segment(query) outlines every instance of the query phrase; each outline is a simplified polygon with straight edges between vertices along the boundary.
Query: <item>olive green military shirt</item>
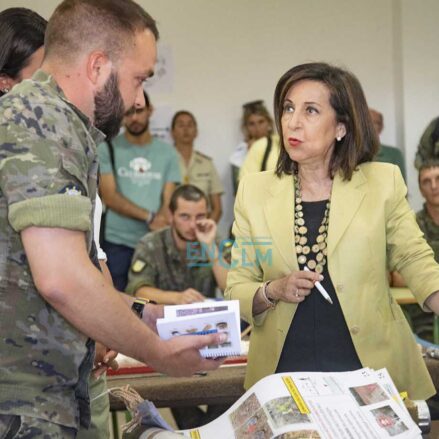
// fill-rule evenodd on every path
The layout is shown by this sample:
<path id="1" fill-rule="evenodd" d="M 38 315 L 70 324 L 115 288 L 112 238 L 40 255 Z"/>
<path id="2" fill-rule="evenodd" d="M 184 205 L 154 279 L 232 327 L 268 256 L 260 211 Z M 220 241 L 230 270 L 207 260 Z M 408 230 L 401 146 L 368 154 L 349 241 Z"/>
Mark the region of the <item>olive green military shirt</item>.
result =
<path id="1" fill-rule="evenodd" d="M 0 344 L 0 414 L 25 415 L 76 428 L 89 423 L 89 407 L 87 383 L 93 360 L 94 344 L 62 317 L 37 291 L 19 233 L 30 226 L 68 229 L 86 232 L 88 249 L 91 250 L 93 235 L 93 215 L 98 166 L 96 143 L 102 141 L 103 134 L 91 126 L 90 121 L 68 101 L 52 77 L 39 70 L 31 80 L 23 81 L 0 100 Z"/>
<path id="2" fill-rule="evenodd" d="M 214 194 L 223 194 L 224 189 L 216 169 L 211 158 L 195 150 L 193 152 L 188 165 L 187 166 L 183 158 L 179 153 L 180 171 L 181 169 L 182 180 L 183 184 L 191 184 L 199 188 L 208 196 Z"/>
<path id="3" fill-rule="evenodd" d="M 411 305 L 404 305 L 404 309 L 409 317 L 412 328 L 415 334 L 422 338 L 432 342 L 433 340 L 433 334 L 434 314 L 430 313 L 426 313 L 416 304 Z M 416 219 L 419 226 L 423 232 L 427 242 L 433 250 L 435 259 L 439 264 L 439 226 L 435 224 L 428 212 L 424 203 L 423 209 L 416 213 Z"/>
<path id="4" fill-rule="evenodd" d="M 188 243 L 186 254 L 181 254 L 175 244 L 170 226 L 168 227 L 145 235 L 136 247 L 128 277 L 127 293 L 134 294 L 141 286 L 149 286 L 169 291 L 183 291 L 189 288 L 194 288 L 205 296 L 214 299 L 217 285 L 207 253 L 210 249 L 200 247 L 198 243 Z M 229 260 L 231 249 L 231 242 L 227 240 L 220 243 L 219 248 L 225 261 Z"/>

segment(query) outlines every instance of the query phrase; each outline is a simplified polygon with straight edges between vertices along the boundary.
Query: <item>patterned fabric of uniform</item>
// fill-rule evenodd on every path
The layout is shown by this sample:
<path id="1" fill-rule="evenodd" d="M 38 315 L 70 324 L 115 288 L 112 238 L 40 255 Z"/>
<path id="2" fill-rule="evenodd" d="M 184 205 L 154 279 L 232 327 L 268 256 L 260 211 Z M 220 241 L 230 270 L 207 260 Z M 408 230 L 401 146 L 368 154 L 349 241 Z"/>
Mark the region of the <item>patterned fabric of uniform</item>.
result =
<path id="1" fill-rule="evenodd" d="M 40 419 L 26 416 L 0 415 L 0 437 L 6 439 L 76 439 L 76 430 L 71 427 L 66 427 Z"/>
<path id="2" fill-rule="evenodd" d="M 86 232 L 88 250 L 92 250 L 93 230 L 93 214 L 98 168 L 96 142 L 102 141 L 103 134 L 91 126 L 89 120 L 67 100 L 53 78 L 39 70 L 31 80 L 25 80 L 0 100 L 0 348 L 0 414 L 30 416 L 77 429 L 79 424 L 88 425 L 90 416 L 87 383 L 93 360 L 94 344 L 69 323 L 43 299 L 36 289 L 20 236 L 21 231 L 31 226 L 44 227 L 56 227 Z"/>
<path id="3" fill-rule="evenodd" d="M 428 213 L 427 209 L 424 203 L 423 209 L 416 213 L 416 219 L 420 228 L 423 232 L 425 236 L 427 242 L 433 250 L 435 259 L 439 264 L 439 226 L 435 224 L 433 220 Z"/>
<path id="4" fill-rule="evenodd" d="M 180 183 L 181 179 L 177 153 L 174 147 L 154 137 L 150 144 L 142 145 L 134 145 L 129 143 L 123 133 L 113 140 L 115 170 L 113 171 L 107 143 L 102 143 L 98 148 L 101 174 L 114 174 L 118 192 L 135 204 L 149 211 L 157 212 L 161 206 L 163 187 L 167 182 Z M 108 209 L 106 220 L 105 240 L 114 244 L 119 244 L 134 248 L 142 237 L 149 231 L 146 222 L 127 217 Z"/>
<path id="5" fill-rule="evenodd" d="M 209 250 L 203 250 L 195 243 L 190 243 L 186 255 L 181 255 L 175 244 L 172 234 L 170 227 L 148 234 L 143 237 L 136 248 L 129 273 L 129 279 L 126 291 L 133 295 L 136 290 L 143 286 L 152 286 L 163 290 L 182 291 L 192 287 L 207 297 L 215 297 L 216 283 L 211 264 L 206 253 Z M 228 260 L 230 252 L 229 240 L 225 246 L 222 242 L 219 247 L 224 259 Z"/>
<path id="6" fill-rule="evenodd" d="M 425 312 L 416 304 L 404 305 L 404 310 L 409 314 L 412 327 L 415 334 L 422 338 L 432 342 L 433 338 L 434 314 Z M 425 203 L 423 209 L 416 213 L 416 219 L 420 228 L 423 231 L 425 239 L 432 249 L 434 253 L 434 257 L 437 262 L 439 262 L 439 226 L 434 223 L 433 219 L 429 216 Z"/>

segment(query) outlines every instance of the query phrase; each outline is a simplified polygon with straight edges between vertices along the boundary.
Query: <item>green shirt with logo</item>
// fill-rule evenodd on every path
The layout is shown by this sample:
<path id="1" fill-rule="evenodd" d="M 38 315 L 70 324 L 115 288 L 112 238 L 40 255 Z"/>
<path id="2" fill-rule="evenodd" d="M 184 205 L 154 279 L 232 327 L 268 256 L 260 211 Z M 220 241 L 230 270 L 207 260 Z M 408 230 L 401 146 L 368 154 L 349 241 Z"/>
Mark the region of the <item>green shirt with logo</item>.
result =
<path id="1" fill-rule="evenodd" d="M 174 147 L 155 138 L 147 145 L 134 145 L 128 142 L 123 133 L 113 140 L 114 162 L 114 170 L 111 162 L 108 143 L 101 143 L 98 148 L 101 174 L 114 174 L 118 192 L 135 204 L 149 211 L 156 212 L 160 209 L 163 187 L 168 182 L 180 183 L 181 179 L 178 156 Z M 109 209 L 106 218 L 105 239 L 111 243 L 124 245 L 134 248 L 142 237 L 149 231 L 146 222 L 124 216 Z"/>

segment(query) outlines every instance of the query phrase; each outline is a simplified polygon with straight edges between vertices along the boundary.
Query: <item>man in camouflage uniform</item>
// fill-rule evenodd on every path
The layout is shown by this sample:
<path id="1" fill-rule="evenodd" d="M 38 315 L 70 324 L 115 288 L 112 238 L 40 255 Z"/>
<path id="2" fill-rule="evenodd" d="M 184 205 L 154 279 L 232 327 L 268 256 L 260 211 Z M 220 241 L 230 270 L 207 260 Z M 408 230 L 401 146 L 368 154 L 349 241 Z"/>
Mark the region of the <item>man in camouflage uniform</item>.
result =
<path id="1" fill-rule="evenodd" d="M 136 248 L 130 270 L 127 291 L 139 297 L 165 304 L 184 304 L 202 301 L 207 297 L 214 298 L 216 286 L 224 291 L 230 258 L 231 241 L 224 241 L 219 244 L 215 241 L 217 227 L 215 221 L 208 219 L 207 197 L 200 189 L 192 185 L 181 185 L 175 191 L 170 199 L 171 227 L 149 233 L 143 237 Z M 179 428 L 187 429 L 206 424 L 221 415 L 228 407 L 223 405 L 210 405 L 206 412 L 197 407 L 172 408 L 172 413 Z"/>
<path id="2" fill-rule="evenodd" d="M 215 221 L 208 219 L 207 196 L 194 185 L 182 185 L 176 189 L 171 198 L 170 206 L 171 216 L 171 227 L 166 228 L 146 234 L 141 240 L 136 248 L 129 273 L 129 280 L 127 288 L 128 293 L 163 304 L 178 304 L 191 303 L 203 300 L 207 297 L 214 298 L 216 286 L 224 290 L 229 265 L 226 261 L 230 255 L 230 241 L 222 242 L 218 245 L 215 240 L 217 227 Z"/>
<path id="3" fill-rule="evenodd" d="M 423 209 L 416 213 L 416 217 L 418 224 L 423 232 L 426 240 L 433 250 L 435 259 L 439 263 L 439 117 L 431 121 L 421 136 L 415 158 L 415 166 L 418 170 L 418 180 L 420 191 L 425 200 Z M 422 338 L 433 341 L 433 324 L 434 316 L 423 312 L 417 305 L 406 305 L 404 308 L 409 316 L 414 332 Z M 396 282 L 395 286 L 401 286 L 405 285 L 404 280 L 400 279 L 399 275 L 392 275 Z"/>
<path id="4" fill-rule="evenodd" d="M 222 343 L 219 336 L 180 337 L 164 343 L 152 330 L 162 309 L 146 305 L 142 321 L 131 312 L 132 298 L 120 294 L 109 285 L 91 261 L 93 234 L 93 206 L 96 190 L 97 156 L 95 143 L 104 137 L 91 123 L 110 136 L 118 129 L 121 117 L 127 108 L 144 106 L 142 83 L 153 71 L 158 33 L 153 19 L 134 2 L 114 0 L 65 0 L 57 8 L 49 23 L 46 34 L 46 57 L 42 67 L 31 81 L 24 81 L 0 100 L 0 428 L 0 438 L 74 438 L 80 425 L 87 427 L 90 421 L 87 382 L 93 362 L 94 344 L 90 339 L 97 340 L 110 348 L 148 363 L 157 369 L 175 375 L 186 375 L 198 370 L 218 368 L 218 362 L 202 359 L 198 350 L 201 346 Z"/>
<path id="5" fill-rule="evenodd" d="M 423 209 L 417 212 L 416 219 L 422 231 L 424 232 L 425 238 L 434 251 L 435 260 L 439 263 L 439 161 L 436 163 L 431 165 L 427 164 L 423 165 L 419 171 L 419 185 L 421 193 L 425 199 Z"/>
<path id="6" fill-rule="evenodd" d="M 419 175 L 418 179 L 420 191 L 425 199 L 424 208 L 416 213 L 416 219 L 422 231 L 427 242 L 433 249 L 435 260 L 439 263 L 439 160 L 423 163 L 419 170 Z M 413 329 L 416 334 L 422 338 L 433 341 L 433 327 L 434 315 L 429 313 L 425 313 L 416 305 L 410 305 L 405 308 L 410 316 Z"/>

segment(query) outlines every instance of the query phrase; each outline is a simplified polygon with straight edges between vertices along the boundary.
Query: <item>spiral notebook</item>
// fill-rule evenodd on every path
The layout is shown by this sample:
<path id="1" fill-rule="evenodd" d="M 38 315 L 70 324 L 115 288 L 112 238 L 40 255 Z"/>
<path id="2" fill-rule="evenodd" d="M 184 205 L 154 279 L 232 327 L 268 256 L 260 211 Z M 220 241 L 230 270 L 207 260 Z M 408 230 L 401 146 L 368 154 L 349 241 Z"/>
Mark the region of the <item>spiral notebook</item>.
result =
<path id="1" fill-rule="evenodd" d="M 163 339 L 167 340 L 176 336 L 193 335 L 199 335 L 220 332 L 227 335 L 226 341 L 220 345 L 213 345 L 200 349 L 200 354 L 206 358 L 213 357 L 234 356 L 241 355 L 240 330 L 240 322 L 239 301 L 206 302 L 194 303 L 186 305 L 173 305 L 164 307 L 164 318 L 157 320 L 157 328 L 159 336 Z"/>

